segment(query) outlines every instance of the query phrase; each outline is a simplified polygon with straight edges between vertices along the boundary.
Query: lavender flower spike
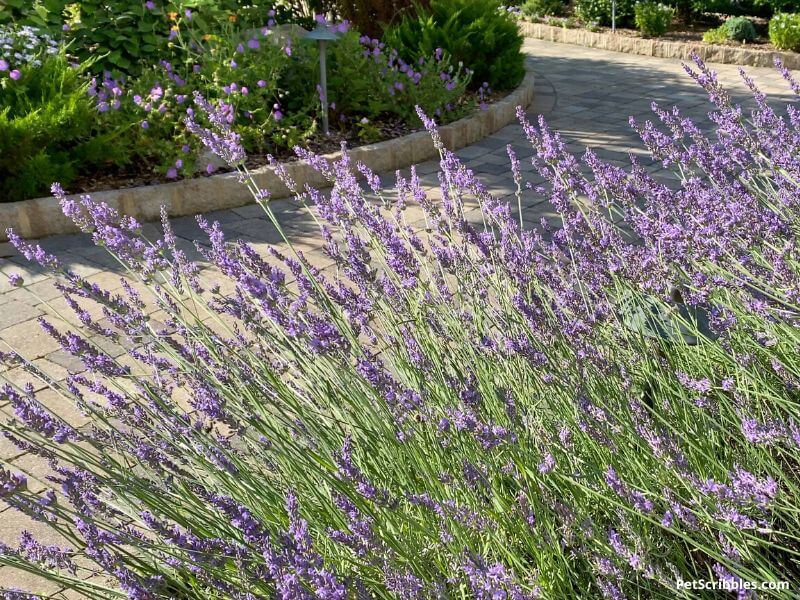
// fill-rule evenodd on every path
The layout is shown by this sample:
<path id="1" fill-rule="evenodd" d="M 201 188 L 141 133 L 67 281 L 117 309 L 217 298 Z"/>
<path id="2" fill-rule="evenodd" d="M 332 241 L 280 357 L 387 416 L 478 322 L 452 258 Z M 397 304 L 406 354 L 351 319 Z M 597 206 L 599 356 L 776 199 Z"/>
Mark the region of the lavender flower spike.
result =
<path id="1" fill-rule="evenodd" d="M 212 105 L 198 92 L 194 92 L 194 103 L 206 117 L 211 128 L 204 127 L 195 120 L 194 116 L 187 116 L 185 122 L 189 131 L 198 136 L 203 144 L 216 155 L 223 159 L 229 166 L 236 167 L 245 161 L 246 155 L 241 143 L 241 137 L 230 128 L 234 119 L 233 106 L 220 101 L 217 106 Z"/>

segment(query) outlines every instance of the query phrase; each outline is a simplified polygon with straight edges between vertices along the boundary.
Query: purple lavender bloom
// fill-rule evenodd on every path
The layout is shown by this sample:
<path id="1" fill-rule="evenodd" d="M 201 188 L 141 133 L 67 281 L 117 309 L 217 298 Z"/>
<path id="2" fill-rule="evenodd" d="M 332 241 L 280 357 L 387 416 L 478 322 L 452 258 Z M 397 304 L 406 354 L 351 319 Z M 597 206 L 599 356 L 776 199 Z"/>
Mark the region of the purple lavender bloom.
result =
<path id="1" fill-rule="evenodd" d="M 631 490 L 621 481 L 614 468 L 609 465 L 605 475 L 605 482 L 617 495 L 631 503 L 635 509 L 643 513 L 648 514 L 654 510 L 654 504 L 641 492 L 637 490 Z"/>
<path id="2" fill-rule="evenodd" d="M 27 478 L 23 475 L 15 473 L 0 467 L 0 497 L 5 499 L 27 488 Z"/>
<path id="3" fill-rule="evenodd" d="M 546 474 L 550 472 L 555 468 L 556 462 L 554 456 L 549 452 L 544 458 L 544 459 L 539 465 L 538 469 L 541 474 Z"/>
<path id="4" fill-rule="evenodd" d="M 513 574 L 509 573 L 502 563 L 487 564 L 480 558 L 470 558 L 461 567 L 467 578 L 468 585 L 473 598 L 477 600 L 495 600 L 499 599 L 528 600 L 539 597 L 537 591 L 527 592 L 515 580 Z"/>
<path id="5" fill-rule="evenodd" d="M 0 390 L 0 399 L 10 403 L 18 419 L 28 428 L 58 443 L 64 442 L 68 440 L 75 440 L 79 437 L 74 429 L 53 415 L 48 411 L 35 399 L 32 388 L 27 389 L 25 395 L 17 393 L 10 385 L 5 385 Z"/>
<path id="6" fill-rule="evenodd" d="M 230 128 L 233 120 L 233 107 L 221 101 L 215 106 L 206 101 L 199 93 L 195 92 L 194 97 L 195 104 L 209 121 L 211 127 L 207 128 L 200 125 L 191 115 L 184 120 L 189 131 L 198 136 L 203 144 L 210 150 L 225 161 L 229 165 L 235 167 L 245 160 L 245 152 L 241 145 L 241 137 Z"/>
<path id="7" fill-rule="evenodd" d="M 24 531 L 21 536 L 20 542 L 19 553 L 26 558 L 31 561 L 42 564 L 51 569 L 58 569 L 67 571 L 74 575 L 77 573 L 77 567 L 73 560 L 74 551 L 71 549 L 63 549 L 55 545 L 44 545 L 35 540 L 30 532 Z"/>

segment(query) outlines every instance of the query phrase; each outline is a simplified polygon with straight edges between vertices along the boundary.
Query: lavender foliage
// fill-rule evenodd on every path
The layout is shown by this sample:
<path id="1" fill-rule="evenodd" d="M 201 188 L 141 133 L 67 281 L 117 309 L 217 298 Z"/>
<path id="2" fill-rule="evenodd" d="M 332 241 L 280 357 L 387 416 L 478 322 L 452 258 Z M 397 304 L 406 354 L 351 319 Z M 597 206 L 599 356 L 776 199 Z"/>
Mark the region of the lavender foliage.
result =
<path id="1" fill-rule="evenodd" d="M 427 190 L 415 170 L 397 177 L 396 194 L 345 152 L 334 163 L 299 149 L 297 154 L 330 181 L 331 190 L 298 189 L 284 170 L 287 185 L 319 224 L 329 270 L 287 242 L 264 251 L 226 239 L 220 225 L 198 219 L 209 240 L 197 246 L 214 270 L 203 272 L 181 250 L 165 219 L 165 239 L 147 241 L 137 224 L 87 197 L 74 204 L 56 187 L 64 212 L 130 269 L 131 278 L 119 292 L 108 292 L 63 268 L 40 248 L 9 235 L 25 256 L 62 275 L 60 285 L 83 328 L 80 334 L 44 321 L 41 326 L 88 369 L 52 386 L 91 420 L 78 430 L 51 414 L 31 389 L 1 388 L 17 415 L 1 428 L 10 442 L 51 462 L 46 492 L 28 488 L 26 474 L 0 469 L 0 500 L 55 528 L 68 544 L 55 546 L 24 537 L 19 549 L 3 548 L 0 562 L 41 574 L 91 597 L 170 598 L 675 598 L 678 580 L 796 581 L 799 551 L 798 498 L 800 297 L 800 113 L 793 102 L 780 114 L 744 73 L 757 105 L 747 116 L 699 60 L 690 73 L 713 102 L 711 134 L 679 112 L 654 105 L 655 121 L 633 124 L 653 157 L 680 177 L 669 187 L 636 160 L 627 169 L 605 163 L 592 150 L 575 158 L 544 121 L 519 120 L 536 153 L 525 166 L 508 150 L 517 196 L 511 203 L 497 198 L 441 143 L 432 120 L 421 114 L 441 154 L 440 187 Z M 216 130 L 190 125 L 233 166 L 243 157 L 221 111 L 198 100 Z M 526 224 L 522 208 L 536 195 L 544 195 L 561 218 L 558 228 Z M 646 308 L 687 336 L 658 335 L 643 325 Z M 114 584 L 109 588 L 84 576 L 78 554 Z M 267 195 L 250 180 L 254 195 L 283 236 Z M 122 356 L 106 351 L 110 343 L 128 348 Z M 794 588 L 763 594 L 798 597 Z M 530 172 L 546 183 L 528 186 Z"/>

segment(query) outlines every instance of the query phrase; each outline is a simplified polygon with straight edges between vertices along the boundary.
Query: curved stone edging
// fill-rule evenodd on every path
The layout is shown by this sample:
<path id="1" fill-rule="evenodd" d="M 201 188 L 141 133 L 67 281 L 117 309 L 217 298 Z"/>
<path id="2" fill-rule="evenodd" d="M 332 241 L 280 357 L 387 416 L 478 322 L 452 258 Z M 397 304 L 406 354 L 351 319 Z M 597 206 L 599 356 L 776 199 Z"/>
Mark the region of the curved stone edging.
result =
<path id="1" fill-rule="evenodd" d="M 612 51 L 664 58 L 691 60 L 691 54 L 695 53 L 705 62 L 743 65 L 744 66 L 765 67 L 774 66 L 774 58 L 779 57 L 786 67 L 793 70 L 800 70 L 800 53 L 788 52 L 780 52 L 698 43 L 692 43 L 640 38 L 589 31 L 584 29 L 571 29 L 543 24 L 521 21 L 519 27 L 524 36 L 553 42 L 572 44 Z"/>
<path id="2" fill-rule="evenodd" d="M 209 177 L 189 179 L 171 183 L 91 193 L 95 200 L 104 202 L 121 213 L 145 221 L 159 219 L 161 206 L 165 206 L 170 216 L 176 217 L 238 207 L 254 201 L 246 187 L 238 182 L 236 173 L 227 173 Z M 525 76 L 520 85 L 506 97 L 492 104 L 484 111 L 480 111 L 440 128 L 439 133 L 445 146 L 454 150 L 474 143 L 490 135 L 515 120 L 516 106 L 526 107 L 532 102 L 534 94 L 534 76 L 529 64 Z M 0 203 L 0 242 L 7 241 L 6 229 L 10 227 L 23 238 L 35 238 L 79 231 L 64 214 L 53 196 L 10 203 Z M 439 156 L 427 131 L 420 131 L 391 140 L 357 147 L 349 150 L 353 163 L 360 162 L 377 173 L 399 169 Z M 320 173 L 300 160 L 281 164 L 300 189 L 305 185 L 322 186 L 327 183 Z M 291 195 L 272 166 L 264 166 L 253 171 L 254 178 L 260 188 L 269 190 L 274 199 Z M 324 155 L 330 161 L 340 156 L 338 152 Z"/>

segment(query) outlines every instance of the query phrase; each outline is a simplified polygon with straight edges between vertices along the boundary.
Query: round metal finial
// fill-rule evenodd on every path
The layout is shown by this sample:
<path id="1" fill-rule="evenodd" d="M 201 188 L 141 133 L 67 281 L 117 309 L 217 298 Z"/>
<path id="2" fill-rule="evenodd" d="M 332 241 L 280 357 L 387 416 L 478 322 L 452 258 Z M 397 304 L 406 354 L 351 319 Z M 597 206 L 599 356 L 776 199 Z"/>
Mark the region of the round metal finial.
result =
<path id="1" fill-rule="evenodd" d="M 339 39 L 339 34 L 333 31 L 324 23 L 318 22 L 316 28 L 306 33 L 303 37 L 306 39 L 322 41 L 333 41 Z"/>

